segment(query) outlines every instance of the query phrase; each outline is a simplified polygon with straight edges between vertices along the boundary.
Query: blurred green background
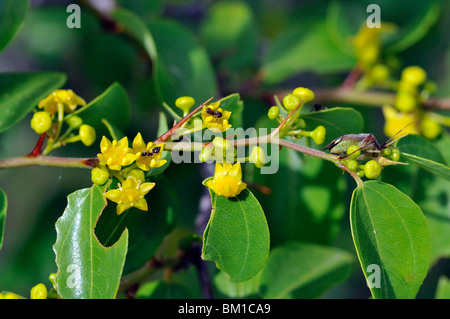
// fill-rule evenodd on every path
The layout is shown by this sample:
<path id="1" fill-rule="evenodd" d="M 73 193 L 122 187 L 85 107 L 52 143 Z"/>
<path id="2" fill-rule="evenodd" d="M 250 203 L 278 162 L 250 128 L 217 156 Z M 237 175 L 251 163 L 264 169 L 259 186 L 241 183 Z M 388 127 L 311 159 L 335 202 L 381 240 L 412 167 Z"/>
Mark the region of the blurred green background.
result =
<path id="1" fill-rule="evenodd" d="M 169 70 L 181 72 L 181 77 L 174 92 L 162 89 L 162 94 L 168 104 L 173 105 L 175 98 L 181 94 L 192 95 L 200 102 L 212 93 L 217 97 L 239 92 L 244 103 L 243 123 L 245 127 L 254 126 L 270 107 L 270 94 L 300 86 L 316 89 L 339 85 L 355 62 L 347 35 L 355 34 L 367 17 L 366 8 L 373 1 L 268 1 L 181 1 L 101 0 L 92 2 L 108 11 L 121 6 L 132 11 L 148 24 Z M 129 94 L 132 106 L 131 125 L 126 133 L 130 138 L 140 131 L 148 140 L 156 136 L 158 113 L 163 109 L 152 79 L 153 67 L 145 52 L 128 37 L 105 30 L 99 21 L 85 6 L 81 5 L 81 29 L 70 29 L 66 26 L 67 6 L 75 1 L 32 0 L 23 28 L 20 33 L 0 55 L 0 72 L 57 71 L 67 74 L 67 82 L 64 87 L 73 90 L 87 101 L 91 101 L 116 81 L 123 85 Z M 0 254 L 0 290 L 10 290 L 28 297 L 31 286 L 46 281 L 49 274 L 56 271 L 55 258 L 52 247 L 56 239 L 54 224 L 64 210 L 67 195 L 78 189 L 91 186 L 89 170 L 31 167 L 0 171 L 0 184 L 9 199 L 4 244 Z M 450 27 L 450 3 L 446 1 L 387 1 L 376 1 L 381 6 L 381 20 L 396 23 L 400 32 L 385 41 L 400 65 L 421 65 L 439 88 L 435 96 L 450 96 L 450 56 L 448 31 Z M 203 178 L 198 165 L 170 165 L 165 174 L 169 179 L 180 181 L 172 184 L 183 206 L 178 227 L 164 245 L 171 255 L 177 238 L 193 231 L 198 210 Z M 324 174 L 319 182 L 337 192 L 330 207 L 337 209 L 332 236 L 316 240 L 335 245 L 355 254 L 349 230 L 348 205 L 354 181 L 347 180 L 333 167 L 325 167 Z M 0 136 L 0 158 L 6 158 L 29 153 L 38 139 L 36 134 L 30 129 L 28 118 Z M 353 273 L 349 280 L 325 293 L 324 298 L 368 298 L 370 294 L 359 266 L 355 264 Z M 439 276 L 450 273 L 449 262 L 443 258 L 431 270 L 419 294 L 418 298 L 433 298 Z M 360 109 L 365 118 L 365 131 L 374 133 L 383 141 L 382 127 L 383 121 L 380 109 Z M 57 151 L 54 155 L 94 157 L 98 151 L 97 144 L 89 148 L 74 144 Z M 274 231 L 272 235 L 272 246 L 289 238 L 297 239 L 293 228 L 285 237 Z M 255 194 L 265 209 L 272 206 L 270 198 L 256 190 Z M 283 175 L 264 181 L 275 189 L 284 183 Z M 184 58 L 198 61 L 197 69 L 183 69 Z M 183 51 L 185 45 L 194 45 L 196 56 L 186 56 Z M 158 24 L 160 20 L 175 21 L 176 33 L 171 25 Z M 277 218 L 268 216 L 278 228 Z M 296 197 L 293 205 L 300 205 Z M 304 175 L 299 185 L 307 180 Z M 202 62 L 205 54 L 208 62 Z"/>

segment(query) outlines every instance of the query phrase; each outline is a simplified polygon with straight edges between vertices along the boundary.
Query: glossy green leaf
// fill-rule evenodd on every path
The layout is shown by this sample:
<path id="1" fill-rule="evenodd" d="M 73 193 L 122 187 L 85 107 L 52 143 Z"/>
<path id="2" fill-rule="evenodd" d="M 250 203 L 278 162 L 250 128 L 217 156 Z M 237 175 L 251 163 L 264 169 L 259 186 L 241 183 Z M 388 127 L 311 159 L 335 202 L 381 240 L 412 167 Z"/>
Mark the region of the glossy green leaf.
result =
<path id="1" fill-rule="evenodd" d="M 326 138 L 323 146 L 327 145 L 331 141 L 336 138 L 346 134 L 357 134 L 362 132 L 364 125 L 363 117 L 360 112 L 352 108 L 338 107 L 316 112 L 305 113 L 302 117 L 305 121 L 306 125 L 306 130 L 314 130 L 317 126 L 321 125 L 326 128 Z"/>
<path id="2" fill-rule="evenodd" d="M 0 52 L 8 45 L 13 38 L 17 35 L 24 24 L 25 18 L 29 8 L 29 4 L 28 0 L 2 0 L 0 3 Z"/>
<path id="3" fill-rule="evenodd" d="M 58 73 L 34 73 L 6 73 L 0 74 L 0 133 L 10 128 L 21 120 L 37 106 L 39 101 L 43 99 L 54 90 L 59 88 L 66 82 L 66 75 Z"/>
<path id="4" fill-rule="evenodd" d="M 3 245 L 4 231 L 6 217 L 7 207 L 7 199 L 6 195 L 2 189 L 0 189 L 0 251 Z"/>
<path id="5" fill-rule="evenodd" d="M 316 21 L 311 24 L 303 24 L 299 26 L 295 26 L 276 39 L 270 44 L 267 54 L 263 57 L 262 66 L 262 74 L 264 82 L 268 84 L 274 84 L 279 83 L 295 75 L 303 72 L 332 73 L 347 71 L 353 68 L 356 60 L 352 57 L 343 53 L 333 42 L 330 38 L 327 32 L 326 26 L 324 21 Z"/>
<path id="6" fill-rule="evenodd" d="M 76 115 L 81 117 L 84 123 L 92 126 L 96 129 L 97 135 L 97 139 L 101 138 L 103 135 L 107 135 L 109 132 L 103 121 L 105 119 L 113 127 L 121 131 L 125 131 L 129 125 L 130 119 L 131 107 L 127 92 L 125 90 L 119 83 L 114 83 L 109 87 L 100 95 L 92 101 L 72 114 L 71 116 Z"/>
<path id="7" fill-rule="evenodd" d="M 98 221 L 95 233 L 101 244 L 108 247 L 114 244 L 120 237 L 125 229 L 128 229 L 129 235 L 127 256 L 124 268 L 123 273 L 127 274 L 143 266 L 154 254 L 166 236 L 173 230 L 177 223 L 180 209 L 178 200 L 167 179 L 163 176 L 155 176 L 149 180 L 156 183 L 155 187 L 146 196 L 149 209 L 147 212 L 132 208 L 124 212 L 118 216 L 116 212 L 116 204 L 110 203 L 105 209 Z"/>
<path id="8" fill-rule="evenodd" d="M 351 229 L 355 246 L 362 269 L 371 287 L 372 296 L 377 299 L 392 298 L 402 299 L 415 297 L 426 275 L 429 266 L 431 249 L 430 234 L 428 223 L 419 206 L 408 197 L 392 185 L 376 181 L 368 181 L 357 187 L 353 193 L 350 210 Z"/>
<path id="9" fill-rule="evenodd" d="M 275 247 L 271 252 L 269 259 L 266 266 L 261 275 L 261 288 L 262 296 L 269 299 L 290 298 L 317 298 L 324 292 L 331 287 L 346 280 L 351 272 L 354 259 L 352 255 L 345 251 L 332 247 L 300 242 L 288 242 L 280 246 Z"/>
<path id="10" fill-rule="evenodd" d="M 56 262 L 58 269 L 56 280 L 58 294 L 64 299 L 108 299 L 115 298 L 120 281 L 127 251 L 128 239 L 128 230 L 124 230 L 116 243 L 110 247 L 102 246 L 93 232 L 98 219 L 106 205 L 106 200 L 103 195 L 105 188 L 95 185 L 90 188 L 77 191 L 68 196 L 68 204 L 63 214 L 56 223 L 57 239 L 53 247 L 56 255 Z"/>
<path id="11" fill-rule="evenodd" d="M 136 299 L 194 299 L 194 294 L 188 286 L 176 283 L 168 283 L 159 280 L 151 281 L 146 283 L 140 287 L 136 294 Z"/>
<path id="12" fill-rule="evenodd" d="M 214 261 L 219 269 L 227 273 L 232 281 L 236 282 L 248 280 L 257 274 L 265 265 L 269 252 L 270 241 L 268 225 L 263 211 L 258 201 L 248 189 L 244 189 L 237 197 L 231 198 L 227 198 L 223 196 L 218 196 L 210 190 L 212 206 L 212 211 L 210 219 L 204 233 L 202 255 L 203 260 Z"/>
<path id="13" fill-rule="evenodd" d="M 409 135 L 404 137 L 397 142 L 396 147 L 401 151 L 401 156 L 410 162 L 415 164 L 426 170 L 447 180 L 450 180 L 450 167 L 448 167 L 439 151 L 433 144 L 433 143 L 417 135 Z"/>
<path id="14" fill-rule="evenodd" d="M 154 79 L 159 98 L 170 105 L 174 105 L 175 100 L 181 96 L 191 96 L 199 103 L 204 101 L 217 94 L 217 86 L 214 71 L 206 51 L 191 32 L 177 22 L 166 20 L 157 20 L 149 24 L 149 29 L 155 42 L 158 58 L 154 71 Z"/>

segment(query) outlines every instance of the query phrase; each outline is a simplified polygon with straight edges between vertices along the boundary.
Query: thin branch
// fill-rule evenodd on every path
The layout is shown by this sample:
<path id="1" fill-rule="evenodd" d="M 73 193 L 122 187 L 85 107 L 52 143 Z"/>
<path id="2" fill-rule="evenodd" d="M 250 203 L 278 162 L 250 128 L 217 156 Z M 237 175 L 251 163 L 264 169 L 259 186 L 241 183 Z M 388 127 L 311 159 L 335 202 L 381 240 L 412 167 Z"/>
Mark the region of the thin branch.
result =
<path id="1" fill-rule="evenodd" d="M 29 166 L 48 166 L 55 167 L 78 168 L 92 168 L 97 166 L 98 162 L 98 158 L 73 158 L 59 157 L 39 155 L 37 156 L 23 156 L 0 160 L 0 169 L 13 168 Z"/>

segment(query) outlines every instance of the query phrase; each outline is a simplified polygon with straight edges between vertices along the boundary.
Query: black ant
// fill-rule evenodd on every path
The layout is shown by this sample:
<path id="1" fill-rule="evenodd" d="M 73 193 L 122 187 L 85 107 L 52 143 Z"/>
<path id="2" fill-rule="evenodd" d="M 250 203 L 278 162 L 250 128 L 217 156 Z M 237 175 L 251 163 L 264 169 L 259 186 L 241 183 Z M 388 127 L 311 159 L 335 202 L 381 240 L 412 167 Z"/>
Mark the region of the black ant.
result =
<path id="1" fill-rule="evenodd" d="M 208 108 L 206 108 L 206 113 L 215 117 L 218 118 L 222 117 L 222 112 L 218 111 L 214 112 L 212 109 Z"/>
<path id="2" fill-rule="evenodd" d="M 161 148 L 162 147 L 157 147 L 153 148 L 151 152 L 143 151 L 141 154 L 141 156 L 153 156 L 151 155 L 156 154 L 160 152 Z"/>

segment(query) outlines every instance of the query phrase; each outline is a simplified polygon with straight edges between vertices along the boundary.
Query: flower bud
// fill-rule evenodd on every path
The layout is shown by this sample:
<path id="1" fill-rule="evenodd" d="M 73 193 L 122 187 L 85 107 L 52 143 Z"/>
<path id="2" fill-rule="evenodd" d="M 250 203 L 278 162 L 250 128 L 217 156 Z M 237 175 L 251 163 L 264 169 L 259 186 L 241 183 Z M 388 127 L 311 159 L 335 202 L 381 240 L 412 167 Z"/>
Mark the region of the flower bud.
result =
<path id="1" fill-rule="evenodd" d="M 260 168 L 266 164 L 268 162 L 267 161 L 264 150 L 260 147 L 258 146 L 253 147 L 253 148 L 249 157 L 249 162 L 254 164 L 256 167 Z"/>
<path id="2" fill-rule="evenodd" d="M 427 75 L 426 73 L 421 67 L 417 66 L 410 66 L 405 68 L 402 72 L 401 76 L 401 80 L 409 83 L 415 86 L 421 85 L 425 82 Z"/>
<path id="3" fill-rule="evenodd" d="M 277 106 L 273 106 L 269 109 L 268 114 L 269 119 L 276 119 L 278 117 L 279 113 L 279 108 Z"/>
<path id="4" fill-rule="evenodd" d="M 30 298 L 33 299 L 47 299 L 47 296 L 48 294 L 46 286 L 44 284 L 40 283 L 32 288 L 30 294 Z"/>
<path id="5" fill-rule="evenodd" d="M 315 97 L 314 93 L 310 89 L 302 87 L 297 87 L 297 88 L 293 90 L 293 94 L 298 97 L 306 103 L 307 102 L 312 101 Z"/>
<path id="6" fill-rule="evenodd" d="M 74 129 L 78 128 L 83 124 L 83 120 L 78 116 L 75 115 L 67 117 L 66 121 L 69 126 Z"/>
<path id="7" fill-rule="evenodd" d="M 82 142 L 85 146 L 90 146 L 95 142 L 96 138 L 96 133 L 95 129 L 91 126 L 86 124 L 84 124 L 80 126 L 79 135 L 80 133 L 80 138 Z"/>
<path id="8" fill-rule="evenodd" d="M 380 176 L 382 168 L 381 164 L 375 160 L 369 160 L 364 166 L 364 173 L 366 177 L 370 179 L 374 179 Z"/>
<path id="9" fill-rule="evenodd" d="M 41 111 L 34 113 L 34 114 L 31 120 L 31 127 L 36 133 L 40 134 L 44 133 L 50 129 L 52 125 L 52 121 L 50 113 L 46 111 Z"/>
<path id="10" fill-rule="evenodd" d="M 317 145 L 323 144 L 325 140 L 326 136 L 326 130 L 324 126 L 317 126 L 315 130 L 311 132 L 311 137 Z"/>
<path id="11" fill-rule="evenodd" d="M 110 174 L 107 168 L 94 167 L 91 172 L 91 179 L 93 183 L 99 185 L 103 185 L 108 181 Z"/>
<path id="12" fill-rule="evenodd" d="M 350 159 L 355 159 L 361 155 L 361 148 L 357 145 L 352 145 L 347 148 L 347 154 Z"/>
<path id="13" fill-rule="evenodd" d="M 284 106 L 286 110 L 291 111 L 297 107 L 300 104 L 301 100 L 299 97 L 293 94 L 287 94 L 283 99 L 283 106 Z"/>
<path id="14" fill-rule="evenodd" d="M 189 96 L 184 96 L 176 99 L 175 103 L 176 107 L 177 107 L 183 111 L 183 114 L 188 114 L 190 109 L 195 105 L 195 99 Z"/>

